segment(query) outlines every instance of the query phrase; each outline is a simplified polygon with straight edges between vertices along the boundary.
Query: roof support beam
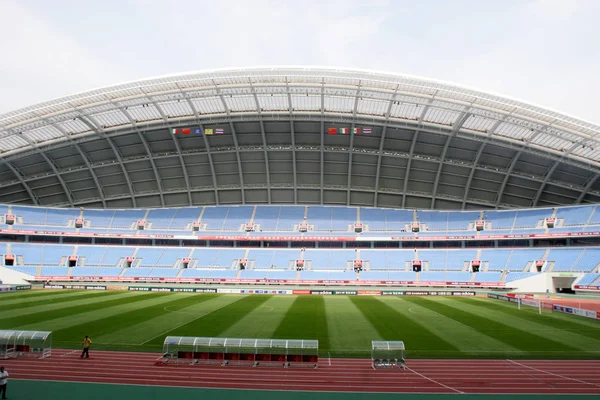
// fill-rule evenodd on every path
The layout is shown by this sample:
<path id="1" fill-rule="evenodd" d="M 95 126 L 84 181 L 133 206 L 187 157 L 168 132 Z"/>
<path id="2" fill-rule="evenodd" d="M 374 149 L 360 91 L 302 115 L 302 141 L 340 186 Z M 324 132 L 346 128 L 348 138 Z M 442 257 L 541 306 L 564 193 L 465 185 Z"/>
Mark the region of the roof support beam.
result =
<path id="1" fill-rule="evenodd" d="M 47 156 L 45 152 L 43 152 L 43 151 L 39 153 L 45 160 L 51 168 L 54 173 L 59 181 L 59 182 L 63 188 L 67 197 L 69 203 L 72 208 L 74 205 L 74 203 L 72 195 L 69 190 L 64 180 L 57 169 L 52 160 Z"/>
<path id="2" fill-rule="evenodd" d="M 452 129 L 451 134 L 447 137 L 440 159 L 437 172 L 435 177 L 431 203 L 430 209 L 435 209 L 435 205 L 436 199 L 441 173 L 444 163 L 449 145 L 452 139 L 456 136 L 457 132 L 461 129 L 464 123 L 470 116 L 466 109 L 459 116 L 456 120 Z"/>
<path id="3" fill-rule="evenodd" d="M 293 192 L 294 204 L 298 204 L 297 181 L 297 173 L 296 152 L 295 129 L 294 120 L 290 118 L 290 130 L 291 134 L 292 154 L 293 185 Z M 290 87 L 286 76 L 286 89 L 288 101 L 288 106 L 289 112 L 291 118 L 293 116 L 293 107 Z M 321 205 L 323 201 L 323 192 L 321 189 Z M 322 187 L 322 181 L 321 184 Z"/>
<path id="4" fill-rule="evenodd" d="M 576 204 L 581 204 L 586 195 L 594 184 L 600 177 L 600 174 L 595 174 L 594 176 L 590 178 L 586 184 L 584 189 L 581 193 L 576 202 Z"/>
<path id="5" fill-rule="evenodd" d="M 350 137 L 349 153 L 348 158 L 348 163 L 347 186 L 347 196 L 346 205 L 350 207 L 351 195 L 351 180 L 352 170 L 353 148 L 353 144 L 355 135 L 354 133 L 354 129 L 356 126 L 355 122 L 356 120 L 358 103 L 360 98 L 361 82 L 359 80 L 357 87 L 353 109 L 353 119 L 349 133 Z"/>
<path id="6" fill-rule="evenodd" d="M 337 185 L 327 185 L 325 189 L 340 192 L 345 192 L 346 188 L 343 186 Z M 194 193 L 212 192 L 212 187 L 205 187 L 203 188 L 196 188 L 192 189 L 193 194 Z M 75 205 L 80 206 L 94 202 L 94 199 L 85 199 L 76 201 Z M 486 207 L 493 206 L 490 202 L 482 201 L 473 201 L 473 204 Z M 157 191 L 143 192 L 138 196 L 143 197 L 155 196 L 159 193 Z M 118 195 L 114 196 L 110 196 L 109 200 L 115 200 L 128 199 L 128 195 Z M 358 188 L 354 190 L 366 193 L 371 193 L 373 188 Z M 415 197 L 430 199 L 430 195 L 421 193 L 414 193 Z M 176 189 L 169 193 L 179 193 L 183 194 L 187 191 L 183 188 L 179 189 Z M 315 188 L 312 184 L 298 186 L 302 189 L 305 188 L 311 190 Z M 395 195 L 399 192 L 395 190 L 388 191 L 384 189 L 381 193 L 387 193 Z M 453 201 L 460 202 L 460 198 L 456 196 L 448 196 L 449 199 Z M 266 190 L 266 185 L 255 185 L 253 188 Z M 240 189 L 239 185 L 235 186 L 228 186 L 228 189 Z M 291 184 L 284 187 L 291 189 Z"/>
<path id="7" fill-rule="evenodd" d="M 98 134 L 98 136 L 106 140 L 110 146 L 120 166 L 126 180 L 130 194 L 132 202 L 134 208 L 137 207 L 137 202 L 134 194 L 132 182 L 129 175 L 122 158 L 116 146 L 112 140 L 102 129 L 98 123 L 94 118 L 90 116 L 80 115 L 78 118 L 91 129 Z"/>
<path id="8" fill-rule="evenodd" d="M 210 145 L 207 137 L 204 134 L 202 135 L 205 146 L 211 172 L 213 183 L 214 188 L 215 204 L 218 205 L 220 204 L 219 200 L 219 196 L 217 184 L 217 180 L 214 166 L 212 158 L 212 154 L 210 150 Z M 186 99 L 190 107 L 193 111 L 198 121 L 200 129 L 204 132 L 204 128 L 200 122 L 200 115 L 198 111 L 191 100 L 186 97 Z M 191 186 L 190 191 L 191 193 Z"/>
<path id="9" fill-rule="evenodd" d="M 408 183 L 410 172 L 414 151 L 418 137 L 419 129 L 417 128 L 413 137 L 409 153 L 409 157 L 407 163 L 403 185 L 402 202 L 402 208 L 404 209 L 406 206 L 406 199 L 407 195 Z M 437 89 L 433 96 L 429 99 L 428 103 L 424 108 L 420 115 L 418 120 L 418 124 L 421 125 L 428 110 L 438 92 Z"/>
<path id="10" fill-rule="evenodd" d="M 412 140 L 408 158 L 407 163 L 403 185 L 402 200 L 402 208 L 404 209 L 406 206 L 406 202 L 408 183 L 411 166 L 412 161 L 414 153 L 414 150 L 416 146 L 419 130 L 415 130 L 415 132 Z"/>
<path id="11" fill-rule="evenodd" d="M 192 205 L 192 199 L 191 195 L 189 179 L 186 167 L 183 158 L 179 144 L 178 139 L 173 135 L 169 131 L 169 136 L 171 136 L 178 154 L 179 159 L 183 174 L 185 183 L 188 190 L 188 202 L 191 207 Z M 168 117 L 153 97 L 147 96 L 151 102 L 156 108 L 158 110 L 166 125 L 169 127 L 170 123 L 169 122 Z"/>
<path id="12" fill-rule="evenodd" d="M 39 155 L 45 160 L 52 170 L 58 180 L 64 191 L 68 201 L 71 207 L 73 207 L 74 201 L 72 196 L 66 184 L 53 162 L 49 158 L 44 151 L 40 150 L 31 140 L 24 135 L 19 135 L 23 140 L 27 141 L 29 145 L 37 150 Z"/>
<path id="13" fill-rule="evenodd" d="M 321 145 L 320 150 L 320 202 L 322 206 L 324 203 L 324 155 L 325 121 L 325 110 L 324 97 L 325 81 L 322 77 L 321 88 L 321 108 L 320 145 Z"/>
<path id="14" fill-rule="evenodd" d="M 245 204 L 245 194 L 243 174 L 240 152 L 234 125 L 232 121 L 230 121 L 229 124 L 234 144 L 238 167 L 240 183 L 241 191 L 242 204 Z M 220 99 L 225 111 L 227 116 L 230 118 L 231 112 L 218 85 L 213 81 L 214 87 Z"/>
<path id="15" fill-rule="evenodd" d="M 165 207 L 165 204 L 163 191 L 160 177 L 147 141 L 142 132 L 137 128 L 137 123 L 128 112 L 125 107 L 119 104 L 113 103 L 129 120 L 133 128 L 136 132 L 145 149 L 152 167 L 155 177 L 158 189 L 159 189 L 159 195 L 162 207 Z"/>
<path id="16" fill-rule="evenodd" d="M 486 144 L 485 142 L 482 142 L 478 150 L 466 184 L 465 189 L 464 195 L 462 203 L 462 210 L 465 210 L 467 201 L 468 195 L 470 191 L 473 178 L 480 158 L 482 154 Z"/>
<path id="17" fill-rule="evenodd" d="M 565 151 L 563 156 L 556 159 L 553 165 L 545 176 L 541 186 L 536 194 L 535 199 L 533 203 L 534 208 L 538 203 L 542 193 L 550 178 L 559 164 L 582 144 L 579 142 L 575 142 L 569 149 Z M 528 141 L 528 145 L 535 136 L 541 132 L 539 131 Z M 550 127 L 550 124 L 542 129 L 544 130 Z"/>
<path id="18" fill-rule="evenodd" d="M 515 166 L 522 153 L 522 151 L 518 151 L 512 159 L 510 164 L 497 195 L 495 203 L 495 208 L 498 209 L 500 203 L 503 196 L 504 192 L 507 182 L 510 177 Z"/>
<path id="19" fill-rule="evenodd" d="M 387 108 L 385 116 L 386 118 L 383 125 L 379 146 L 378 156 L 376 170 L 375 185 L 374 202 L 374 206 L 377 207 L 378 205 L 378 199 L 379 185 L 381 166 L 382 162 L 383 150 L 388 124 L 391 114 L 391 109 L 393 105 L 396 100 L 396 96 L 401 85 L 397 85 L 393 95 Z"/>
<path id="20" fill-rule="evenodd" d="M 44 117 L 39 117 L 45 121 L 56 129 L 61 132 L 68 142 L 77 150 L 85 164 L 90 173 L 95 184 L 102 204 L 105 209 L 106 207 L 106 202 L 104 194 L 101 186 L 94 170 L 91 165 L 87 156 L 80 147 L 78 143 L 72 141 L 68 133 L 60 126 L 47 120 L 48 119 Z"/>
<path id="21" fill-rule="evenodd" d="M 18 169 L 9 162 L 7 160 L 5 163 L 9 169 L 10 169 L 20 182 L 27 192 L 31 198 L 34 205 L 40 205 L 40 204 L 37 198 L 33 193 L 31 189 Z"/>
<path id="22" fill-rule="evenodd" d="M 259 122 L 261 132 L 261 136 L 263 145 L 263 155 L 265 164 L 266 178 L 267 186 L 268 204 L 272 204 L 271 195 L 270 174 L 267 147 L 266 137 L 262 115 L 262 111 L 255 89 L 252 85 L 251 79 L 249 80 L 252 90 L 258 114 L 260 119 Z M 290 120 L 291 128 L 293 133 L 293 121 Z"/>
<path id="23" fill-rule="evenodd" d="M 537 207 L 538 203 L 545 188 L 551 176 L 560 163 L 562 159 L 559 159 L 555 161 L 555 162 L 545 175 L 543 180 L 541 184 L 531 205 L 533 207 Z"/>

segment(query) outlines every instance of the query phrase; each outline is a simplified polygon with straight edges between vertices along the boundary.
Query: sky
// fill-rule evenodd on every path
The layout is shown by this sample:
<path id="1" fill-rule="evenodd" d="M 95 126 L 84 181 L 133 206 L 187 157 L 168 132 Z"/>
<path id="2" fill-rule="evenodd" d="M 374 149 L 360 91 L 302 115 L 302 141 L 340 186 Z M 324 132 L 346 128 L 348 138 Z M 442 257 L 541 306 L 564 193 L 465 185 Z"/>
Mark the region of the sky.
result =
<path id="1" fill-rule="evenodd" d="M 600 125 L 600 108 L 595 94 L 600 92 L 600 21 L 600 0 L 269 0 L 0 0 L 0 114 L 33 104 L 84 91 L 138 79 L 207 69 L 275 65 L 305 65 L 366 69 L 432 78 L 507 96 L 547 107 Z"/>

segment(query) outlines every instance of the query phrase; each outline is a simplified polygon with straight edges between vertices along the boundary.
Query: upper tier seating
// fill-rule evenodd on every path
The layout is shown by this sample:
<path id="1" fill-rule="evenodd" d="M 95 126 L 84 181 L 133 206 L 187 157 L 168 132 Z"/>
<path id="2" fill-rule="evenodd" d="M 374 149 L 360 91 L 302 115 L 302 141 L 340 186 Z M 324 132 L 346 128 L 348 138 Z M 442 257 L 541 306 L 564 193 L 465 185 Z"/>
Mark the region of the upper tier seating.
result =
<path id="1" fill-rule="evenodd" d="M 300 236 L 298 225 L 305 221 L 309 227 L 307 235 L 323 235 L 328 236 L 355 235 L 351 227 L 357 222 L 363 224 L 363 236 L 415 236 L 411 229 L 411 223 L 418 222 L 420 226 L 419 237 L 476 235 L 475 221 L 484 220 L 487 228 L 477 235 L 561 233 L 600 231 L 600 205 L 500 211 L 493 210 L 481 211 L 445 211 L 405 210 L 332 206 L 216 206 L 158 209 L 107 210 L 89 209 L 63 209 L 7 205 L 0 205 L 0 222 L 4 222 L 4 215 L 10 214 L 16 217 L 13 229 L 29 229 L 68 232 L 76 232 L 75 221 L 81 219 L 85 222 L 79 233 L 104 233 L 139 234 L 138 222 L 145 221 L 144 234 L 165 235 L 185 234 L 190 235 L 244 235 L 246 223 L 254 223 L 257 230 L 250 235 L 261 236 L 263 232 L 289 236 Z M 555 227 L 547 230 L 544 219 L 556 217 Z M 196 222 L 198 232 L 194 232 L 193 227 Z"/>

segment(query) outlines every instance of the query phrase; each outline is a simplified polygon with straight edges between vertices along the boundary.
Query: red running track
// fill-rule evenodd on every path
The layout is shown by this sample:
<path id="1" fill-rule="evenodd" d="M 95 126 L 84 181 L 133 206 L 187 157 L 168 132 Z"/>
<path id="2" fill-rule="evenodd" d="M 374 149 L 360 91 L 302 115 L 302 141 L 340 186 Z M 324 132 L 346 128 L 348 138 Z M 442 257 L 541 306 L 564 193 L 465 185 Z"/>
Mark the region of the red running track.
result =
<path id="1" fill-rule="evenodd" d="M 93 351 L 90 359 L 80 360 L 78 351 L 54 350 L 49 359 L 12 359 L 3 361 L 12 378 L 20 379 L 142 385 L 242 389 L 347 392 L 461 393 L 580 394 L 600 394 L 600 360 L 583 361 L 509 360 L 412 360 L 407 361 L 408 370 L 373 370 L 368 359 L 321 359 L 318 369 L 295 368 L 249 367 L 193 365 L 154 365 L 158 354 L 152 353 Z"/>

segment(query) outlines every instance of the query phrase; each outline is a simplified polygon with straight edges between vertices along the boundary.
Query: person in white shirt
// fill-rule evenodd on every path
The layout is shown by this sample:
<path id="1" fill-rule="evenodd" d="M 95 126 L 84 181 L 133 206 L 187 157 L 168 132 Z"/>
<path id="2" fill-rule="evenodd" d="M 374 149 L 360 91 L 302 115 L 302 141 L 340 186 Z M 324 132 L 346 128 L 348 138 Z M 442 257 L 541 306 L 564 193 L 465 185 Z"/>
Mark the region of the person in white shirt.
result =
<path id="1" fill-rule="evenodd" d="M 7 399 L 6 394 L 7 383 L 9 375 L 7 371 L 5 371 L 4 366 L 0 367 L 0 393 L 2 396 L 1 400 L 2 399 Z"/>

